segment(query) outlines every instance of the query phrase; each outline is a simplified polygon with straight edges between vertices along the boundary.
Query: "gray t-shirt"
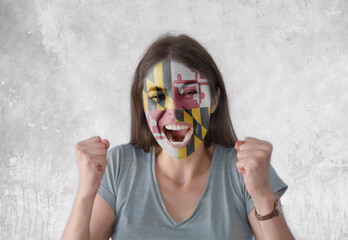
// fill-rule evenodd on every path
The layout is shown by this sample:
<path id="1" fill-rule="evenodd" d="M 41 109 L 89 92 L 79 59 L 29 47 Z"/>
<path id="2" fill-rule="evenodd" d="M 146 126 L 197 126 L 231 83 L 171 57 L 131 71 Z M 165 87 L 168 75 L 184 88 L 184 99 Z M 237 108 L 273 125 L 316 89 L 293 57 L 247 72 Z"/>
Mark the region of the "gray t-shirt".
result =
<path id="1" fill-rule="evenodd" d="M 153 149 L 148 154 L 142 149 L 134 148 L 131 144 L 115 146 L 107 151 L 108 164 L 101 183 L 98 193 L 112 208 L 116 214 L 112 236 L 112 239 L 122 240 L 139 239 L 146 240 L 165 239 L 193 239 L 206 240 L 217 239 L 221 240 L 225 239 L 246 240 L 253 239 L 253 233 L 248 220 L 248 214 L 254 207 L 253 202 L 244 185 L 243 177 L 237 170 L 235 165 L 237 158 L 235 148 L 227 148 L 215 144 L 213 156 L 205 189 L 195 209 L 189 218 L 181 222 L 175 222 L 170 216 L 167 211 L 161 195 L 155 173 L 155 155 Z M 282 197 L 288 186 L 278 176 L 272 166 L 270 172 L 270 181 L 274 192 L 278 192 Z"/>

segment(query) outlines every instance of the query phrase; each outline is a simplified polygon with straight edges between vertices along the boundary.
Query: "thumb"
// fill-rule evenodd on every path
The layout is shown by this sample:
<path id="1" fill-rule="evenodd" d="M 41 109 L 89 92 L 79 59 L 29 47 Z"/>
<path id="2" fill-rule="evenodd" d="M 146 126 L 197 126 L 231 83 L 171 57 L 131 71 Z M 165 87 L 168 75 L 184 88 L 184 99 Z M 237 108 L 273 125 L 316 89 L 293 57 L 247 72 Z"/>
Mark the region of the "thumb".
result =
<path id="1" fill-rule="evenodd" d="M 110 144 L 108 140 L 107 139 L 103 139 L 101 140 L 105 145 L 105 146 L 107 150 L 110 146 Z"/>
<path id="2" fill-rule="evenodd" d="M 246 142 L 244 141 L 240 141 L 238 140 L 235 144 L 235 148 L 238 152 L 239 150 L 240 145 L 242 145 L 242 144 Z"/>

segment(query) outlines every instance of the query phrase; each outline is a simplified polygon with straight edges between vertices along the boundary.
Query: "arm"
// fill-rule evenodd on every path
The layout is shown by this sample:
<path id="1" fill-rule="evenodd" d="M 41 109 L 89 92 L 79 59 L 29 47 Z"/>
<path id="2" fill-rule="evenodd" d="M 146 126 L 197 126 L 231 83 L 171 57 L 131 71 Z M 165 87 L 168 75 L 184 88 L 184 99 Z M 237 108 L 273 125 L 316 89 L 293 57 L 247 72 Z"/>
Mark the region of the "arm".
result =
<path id="1" fill-rule="evenodd" d="M 91 216 L 94 200 L 93 198 L 86 198 L 80 197 L 77 195 L 74 201 L 74 202 L 68 221 L 62 236 L 60 240 L 77 239 L 90 239 L 90 232 L 89 227 Z"/>
<path id="2" fill-rule="evenodd" d="M 89 239 L 94 240 L 105 239 L 105 240 L 109 239 L 111 235 L 113 230 L 113 226 L 116 216 L 115 212 L 114 211 L 107 202 L 98 195 L 97 195 L 94 203 L 90 225 L 90 234 L 91 238 Z"/>
<path id="3" fill-rule="evenodd" d="M 65 229 L 63 234 L 60 240 L 71 239 L 84 239 L 82 240 L 91 239 L 103 239 L 107 240 L 110 238 L 113 228 L 113 224 L 116 216 L 112 208 L 98 195 L 94 198 L 85 198 L 76 196 L 72 210 Z"/>
<path id="4" fill-rule="evenodd" d="M 273 210 L 276 197 L 279 199 L 279 195 L 274 195 L 271 185 L 270 178 L 270 164 L 273 147 L 271 143 L 254 138 L 248 137 L 243 141 L 237 141 L 235 145 L 237 151 L 237 159 L 236 166 L 239 173 L 243 175 L 245 187 L 253 202 L 255 207 L 249 214 L 248 218 L 253 230 L 256 239 L 276 240 L 280 239 L 283 240 L 294 239 L 290 231 L 282 214 L 267 220 L 261 221 L 258 220 L 255 215 L 255 208 L 261 216 L 266 215 Z"/>
<path id="5" fill-rule="evenodd" d="M 96 136 L 77 143 L 75 146 L 75 150 L 78 162 L 79 174 L 79 185 L 77 194 L 65 229 L 61 238 L 63 240 L 76 240 L 105 239 L 109 239 L 112 231 L 113 223 L 115 216 L 113 209 L 99 196 L 97 194 L 107 163 L 107 150 L 110 145 L 107 140 L 103 140 L 98 136 Z"/>
<path id="6" fill-rule="evenodd" d="M 289 229 L 287 225 L 283 214 L 281 214 L 268 220 L 260 221 L 256 218 L 255 213 L 255 207 L 258 213 L 261 215 L 265 215 L 269 213 L 273 210 L 273 207 L 275 199 L 273 194 L 270 194 L 269 197 L 265 197 L 264 199 L 253 199 L 255 205 L 254 209 L 250 212 L 248 218 L 250 223 L 256 240 L 260 240 L 264 239 L 271 240 L 279 240 L 277 239 L 286 240 L 293 240 L 294 238 Z M 279 200 L 279 194 L 275 192 L 275 197 Z"/>

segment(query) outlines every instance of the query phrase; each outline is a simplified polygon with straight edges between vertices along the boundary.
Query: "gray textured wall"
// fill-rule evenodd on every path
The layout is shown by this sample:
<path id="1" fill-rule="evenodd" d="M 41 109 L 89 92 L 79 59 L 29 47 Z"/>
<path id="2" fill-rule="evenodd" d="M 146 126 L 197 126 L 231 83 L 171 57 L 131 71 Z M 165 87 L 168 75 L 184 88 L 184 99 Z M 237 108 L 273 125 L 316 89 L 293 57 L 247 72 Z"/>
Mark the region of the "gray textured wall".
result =
<path id="1" fill-rule="evenodd" d="M 231 117 L 239 139 L 250 136 L 269 141 L 273 144 L 272 164 L 289 187 L 282 200 L 287 221 L 297 239 L 348 239 L 348 193 L 347 125 L 348 73 L 348 0 L 302 0 L 273 1 L 267 0 L 211 1 L 156 1 L 67 1 L 32 0 L 24 1 L 0 0 L 0 154 L 0 239 L 59 239 L 67 220 L 77 188 L 78 172 L 73 147 L 75 142 L 96 135 L 109 139 L 112 146 L 127 142 L 129 138 L 129 94 L 132 75 L 143 51 L 158 35 L 167 32 L 189 34 L 201 42 L 214 57 L 224 77 L 230 99 Z"/>

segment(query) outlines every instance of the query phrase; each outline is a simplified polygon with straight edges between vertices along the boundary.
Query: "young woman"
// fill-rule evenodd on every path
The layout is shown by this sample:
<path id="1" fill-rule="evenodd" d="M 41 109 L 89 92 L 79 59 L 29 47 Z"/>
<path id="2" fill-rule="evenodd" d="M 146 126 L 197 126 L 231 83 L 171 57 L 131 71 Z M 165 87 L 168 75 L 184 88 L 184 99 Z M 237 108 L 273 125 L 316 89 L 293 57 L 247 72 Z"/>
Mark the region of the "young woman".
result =
<path id="1" fill-rule="evenodd" d="M 294 239 L 282 214 L 279 198 L 287 190 L 287 186 L 279 177 L 270 164 L 272 145 L 268 142 L 249 137 L 238 142 L 230 120 L 226 92 L 222 77 L 212 57 L 197 41 L 185 35 L 176 36 L 166 35 L 156 40 L 147 50 L 136 69 L 131 90 L 131 143 L 108 149 L 110 145 L 108 141 L 97 136 L 78 142 L 75 146 L 79 169 L 79 187 L 67 225 L 63 234 L 62 239 L 139 239 L 252 239 L 254 234 L 256 239 Z"/>

